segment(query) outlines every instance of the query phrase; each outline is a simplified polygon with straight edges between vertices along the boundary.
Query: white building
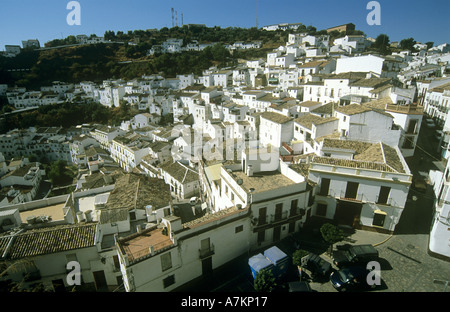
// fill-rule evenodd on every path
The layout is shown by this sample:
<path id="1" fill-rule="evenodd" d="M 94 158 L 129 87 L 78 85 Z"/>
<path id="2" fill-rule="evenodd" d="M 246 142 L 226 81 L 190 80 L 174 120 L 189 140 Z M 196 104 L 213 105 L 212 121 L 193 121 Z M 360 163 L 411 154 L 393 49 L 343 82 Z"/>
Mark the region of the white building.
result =
<path id="1" fill-rule="evenodd" d="M 434 254 L 450 258 L 450 246 L 448 243 L 450 239 L 450 233 L 448 230 L 450 223 L 450 206 L 449 169 L 449 164 L 448 162 L 443 172 L 436 170 L 431 170 L 429 175 L 436 199 L 434 208 L 435 210 L 434 216 L 430 233 L 429 244 L 429 250 Z"/>
<path id="2" fill-rule="evenodd" d="M 300 172 L 308 171 L 308 179 L 317 184 L 312 215 L 328 219 L 334 219 L 338 224 L 355 228 L 369 228 L 383 232 L 393 232 L 404 209 L 412 179 L 412 175 L 403 157 L 397 147 L 390 147 L 382 143 L 368 143 L 360 141 L 356 141 L 333 139 L 324 139 L 320 156 L 313 156 L 309 159 L 296 165 L 291 165 L 291 168 Z"/>
<path id="3" fill-rule="evenodd" d="M 371 55 L 365 55 L 367 56 L 362 56 L 341 58 L 337 59 L 336 68 L 336 74 L 344 73 L 349 72 L 371 72 L 381 76 L 383 69 L 384 58 Z"/>
<path id="4" fill-rule="evenodd" d="M 187 199 L 199 195 L 200 188 L 199 179 L 199 175 L 197 171 L 177 161 L 176 162 L 168 161 L 159 166 L 161 172 L 161 176 L 164 180 L 170 187 L 170 189 L 173 195 L 180 199 Z"/>
<path id="5" fill-rule="evenodd" d="M 355 53 L 360 53 L 364 51 L 368 46 L 370 46 L 369 42 L 364 36 L 358 35 L 353 36 L 349 35 L 345 35 L 347 36 L 340 38 L 336 38 L 334 41 L 334 45 L 339 47 L 349 52 L 350 54 Z"/>
<path id="6" fill-rule="evenodd" d="M 386 112 L 376 110 L 364 105 L 354 104 L 344 106 L 342 107 L 335 107 L 334 116 L 339 119 L 338 130 L 342 137 L 344 137 L 350 140 L 375 141 L 380 141 L 391 146 L 399 146 L 401 131 L 393 129 L 393 116 Z"/>
<path id="7" fill-rule="evenodd" d="M 149 146 L 151 142 L 150 138 L 140 135 L 136 133 L 129 133 L 122 136 L 118 136 L 113 139 L 110 146 L 110 150 L 111 156 L 115 162 L 119 164 L 125 171 L 130 172 L 139 165 L 143 157 L 149 154 Z"/>
<path id="8" fill-rule="evenodd" d="M 99 126 L 91 133 L 92 137 L 93 137 L 99 142 L 101 147 L 106 150 L 110 152 L 110 145 L 115 137 L 125 134 L 125 131 L 123 131 L 117 128 L 105 126 Z"/>
<path id="9" fill-rule="evenodd" d="M 280 147 L 283 142 L 290 142 L 293 137 L 293 126 L 294 128 L 293 118 L 285 116 L 281 114 L 273 112 L 265 112 L 260 115 L 259 136 L 260 140 L 259 142 L 262 146 L 266 146 L 270 145 L 274 147 Z"/>

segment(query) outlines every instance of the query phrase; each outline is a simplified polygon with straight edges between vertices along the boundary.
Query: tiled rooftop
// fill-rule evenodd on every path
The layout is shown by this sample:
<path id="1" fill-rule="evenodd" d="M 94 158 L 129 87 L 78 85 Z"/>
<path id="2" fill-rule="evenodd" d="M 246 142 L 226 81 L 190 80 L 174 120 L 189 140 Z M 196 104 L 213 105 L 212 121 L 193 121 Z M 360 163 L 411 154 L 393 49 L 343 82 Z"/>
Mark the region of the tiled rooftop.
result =
<path id="1" fill-rule="evenodd" d="M 138 209 L 144 209 L 146 206 L 151 205 L 156 209 L 167 206 L 171 199 L 169 186 L 163 180 L 130 173 L 131 174 L 126 174 L 116 179 L 115 188 L 110 194 L 108 201 L 105 208 L 108 209 L 120 209 L 124 208 L 130 210 L 137 208 Z"/>
<path id="2" fill-rule="evenodd" d="M 14 260 L 29 257 L 34 257 L 53 253 L 66 251 L 95 246 L 95 241 L 96 223 L 93 224 L 56 226 L 47 228 L 29 230 L 16 236 L 14 240 L 11 248 L 8 253 L 7 258 Z M 10 236 L 0 237 L 0 252 L 2 255 L 11 237 Z"/>
<path id="3" fill-rule="evenodd" d="M 260 115 L 261 117 L 269 120 L 276 123 L 283 124 L 293 120 L 294 119 L 281 114 L 273 112 L 265 112 Z"/>

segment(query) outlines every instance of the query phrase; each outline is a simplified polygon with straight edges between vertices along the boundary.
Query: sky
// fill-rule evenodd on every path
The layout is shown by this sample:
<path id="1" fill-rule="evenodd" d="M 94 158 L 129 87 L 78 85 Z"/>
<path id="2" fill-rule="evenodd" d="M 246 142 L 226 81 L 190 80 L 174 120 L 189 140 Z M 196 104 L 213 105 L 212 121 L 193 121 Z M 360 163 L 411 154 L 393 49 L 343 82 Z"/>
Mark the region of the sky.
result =
<path id="1" fill-rule="evenodd" d="M 81 25 L 68 25 L 67 16 L 72 10 L 67 9 L 68 0 L 0 0 L 0 51 L 4 50 L 5 45 L 22 45 L 22 40 L 38 39 L 42 46 L 48 41 L 81 34 L 103 36 L 106 30 L 119 31 L 142 30 L 166 27 L 172 27 L 172 8 L 177 12 L 178 24 L 204 24 L 209 27 L 218 26 L 223 27 L 255 27 L 258 13 L 258 27 L 281 23 L 301 23 L 307 26 L 311 25 L 320 30 L 352 22 L 369 37 L 375 38 L 380 34 L 387 34 L 391 42 L 413 37 L 416 41 L 424 43 L 432 40 L 436 45 L 450 42 L 450 0 L 378 0 L 380 7 L 380 25 L 368 25 L 367 16 L 373 11 L 373 7 L 367 8 L 368 0 L 231 0 L 227 1 L 207 0 L 77 0 L 81 8 Z"/>

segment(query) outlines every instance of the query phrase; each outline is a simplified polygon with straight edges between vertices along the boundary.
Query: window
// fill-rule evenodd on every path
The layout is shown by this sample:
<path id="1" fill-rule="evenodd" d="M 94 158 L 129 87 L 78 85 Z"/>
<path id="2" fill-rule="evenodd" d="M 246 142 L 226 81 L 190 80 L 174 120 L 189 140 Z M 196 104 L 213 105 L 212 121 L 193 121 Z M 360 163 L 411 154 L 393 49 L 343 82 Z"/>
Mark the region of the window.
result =
<path id="1" fill-rule="evenodd" d="M 416 128 L 418 121 L 417 119 L 414 119 L 410 120 L 408 125 L 406 133 L 411 134 L 415 134 L 416 132 Z"/>
<path id="2" fill-rule="evenodd" d="M 385 220 L 386 216 L 386 213 L 378 210 L 374 212 L 373 222 L 372 225 L 374 226 L 378 226 L 383 227 L 384 225 Z"/>
<path id="3" fill-rule="evenodd" d="M 292 200 L 291 203 L 290 214 L 291 216 L 296 215 L 298 204 L 298 199 L 294 199 L 296 200 Z"/>
<path id="4" fill-rule="evenodd" d="M 114 254 L 113 259 L 115 269 L 120 270 L 120 265 L 119 258 L 116 254 L 115 256 Z"/>
<path id="5" fill-rule="evenodd" d="M 359 183 L 353 182 L 347 182 L 347 186 L 345 196 L 345 198 L 354 199 L 356 199 L 357 195 L 358 187 L 359 187 Z"/>
<path id="6" fill-rule="evenodd" d="M 319 194 L 320 195 L 324 196 L 328 196 L 330 184 L 330 179 L 326 178 L 322 178 L 320 191 Z"/>
<path id="7" fill-rule="evenodd" d="M 387 204 L 388 199 L 391 189 L 390 187 L 382 186 L 381 185 L 380 191 L 378 197 L 377 203 L 380 204 Z"/>
<path id="8" fill-rule="evenodd" d="M 265 224 L 266 222 L 266 218 L 267 208 L 265 207 L 259 209 L 259 215 L 258 224 L 261 225 Z"/>
<path id="9" fill-rule="evenodd" d="M 284 204 L 280 203 L 276 205 L 275 212 L 275 221 L 277 221 L 281 220 L 282 216 L 282 211 L 283 205 Z"/>
<path id="10" fill-rule="evenodd" d="M 243 225 L 242 225 L 235 227 L 235 233 L 238 233 L 243 231 Z"/>
<path id="11" fill-rule="evenodd" d="M 173 275 L 171 275 L 169 276 L 163 280 L 163 287 L 166 288 L 174 284 L 175 282 L 175 276 Z"/>
<path id="12" fill-rule="evenodd" d="M 171 268 L 172 268 L 171 252 L 170 254 L 170 252 L 162 255 L 161 256 L 160 258 L 161 262 L 161 267 L 163 272 Z"/>

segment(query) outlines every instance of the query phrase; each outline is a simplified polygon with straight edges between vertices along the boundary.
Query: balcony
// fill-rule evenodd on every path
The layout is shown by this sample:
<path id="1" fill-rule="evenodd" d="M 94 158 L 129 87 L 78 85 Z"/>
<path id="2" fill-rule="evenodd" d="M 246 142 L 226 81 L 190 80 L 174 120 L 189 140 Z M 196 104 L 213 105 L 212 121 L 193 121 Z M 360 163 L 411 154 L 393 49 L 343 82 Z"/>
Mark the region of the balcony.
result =
<path id="1" fill-rule="evenodd" d="M 200 249 L 199 250 L 199 258 L 202 260 L 207 258 L 210 257 L 215 254 L 215 248 L 213 244 L 211 244 L 208 248 Z"/>

